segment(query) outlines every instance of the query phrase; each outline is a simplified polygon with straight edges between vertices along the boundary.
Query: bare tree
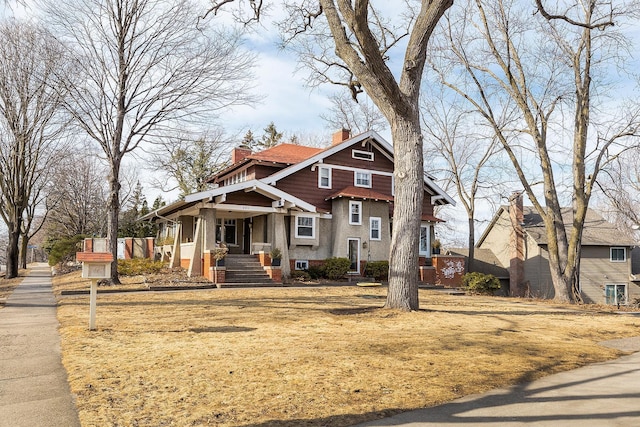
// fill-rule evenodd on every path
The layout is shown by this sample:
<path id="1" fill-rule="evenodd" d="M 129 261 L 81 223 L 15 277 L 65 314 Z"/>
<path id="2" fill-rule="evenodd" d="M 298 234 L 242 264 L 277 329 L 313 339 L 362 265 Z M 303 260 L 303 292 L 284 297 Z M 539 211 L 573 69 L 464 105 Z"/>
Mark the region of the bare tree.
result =
<path id="1" fill-rule="evenodd" d="M 321 115 L 321 117 L 327 124 L 331 131 L 343 128 L 351 130 L 353 135 L 362 133 L 370 130 L 381 132 L 389 128 L 384 117 L 368 98 L 364 99 L 360 99 L 356 102 L 344 92 L 330 96 L 332 107 L 328 114 Z M 360 98 L 365 98 L 365 96 L 360 96 Z"/>
<path id="2" fill-rule="evenodd" d="M 211 32 L 201 23 L 197 24 L 198 11 L 191 0 L 170 1 L 166 0 L 55 0 L 47 4 L 47 16 L 59 35 L 69 43 L 77 57 L 82 83 L 71 87 L 67 106 L 81 129 L 102 148 L 110 166 L 107 232 L 110 250 L 116 257 L 117 245 L 118 217 L 121 205 L 120 195 L 122 158 L 135 150 L 145 141 L 151 141 L 160 136 L 166 137 L 182 123 L 210 117 L 223 108 L 250 101 L 248 94 L 253 57 L 241 48 L 239 33 Z M 112 263 L 111 280 L 118 284 L 117 266 Z"/>
<path id="3" fill-rule="evenodd" d="M 385 307 L 406 310 L 418 310 L 418 254 L 419 232 L 424 190 L 423 143 L 418 102 L 426 57 L 427 44 L 437 23 L 452 4 L 452 0 L 425 0 L 400 4 L 380 4 L 376 7 L 368 0 L 320 0 L 316 1 L 285 1 L 286 15 L 292 17 L 281 24 L 286 43 L 298 43 L 302 63 L 311 70 L 310 84 L 327 82 L 341 85 L 348 89 L 354 99 L 364 90 L 390 123 L 395 156 L 395 195 L 394 228 L 390 250 L 389 289 Z M 404 56 L 395 75 L 389 62 L 396 49 L 403 47 Z M 248 1 L 252 19 L 259 19 L 263 2 Z M 213 0 L 211 12 L 216 13 L 234 0 Z"/>
<path id="4" fill-rule="evenodd" d="M 602 203 L 608 202 L 608 208 L 605 208 L 609 216 L 620 228 L 631 236 L 635 235 L 640 227 L 640 211 L 637 206 L 640 206 L 640 146 L 638 150 L 626 152 L 613 162 L 608 169 L 604 170 L 598 183 L 605 197 Z"/>
<path id="5" fill-rule="evenodd" d="M 629 46 L 621 34 L 615 31 L 614 23 L 622 24 L 637 13 L 637 3 L 619 6 L 597 0 L 560 2 L 557 7 L 558 13 L 546 11 L 539 0 L 533 10 L 529 4 L 515 0 L 496 3 L 479 0 L 469 0 L 454 8 L 441 34 L 446 43 L 434 47 L 434 66 L 444 83 L 474 108 L 498 139 L 511 161 L 528 197 L 545 222 L 550 266 L 556 301 L 579 301 L 579 266 L 583 225 L 594 185 L 601 170 L 632 144 L 630 138 L 638 134 L 638 107 L 619 112 L 618 116 L 593 115 L 593 104 L 602 101 L 598 88 L 610 86 L 605 80 L 606 67 L 614 62 L 623 62 L 623 51 Z M 565 223 L 562 217 L 563 202 L 574 207 L 571 222 Z M 539 193 L 534 186 L 539 184 L 543 187 Z"/>
<path id="6" fill-rule="evenodd" d="M 162 150 L 156 150 L 152 153 L 153 165 L 162 169 L 165 173 L 165 181 L 155 180 L 154 185 L 164 191 L 168 192 L 176 189 L 180 190 L 180 197 L 196 192 L 207 190 L 207 180 L 228 164 L 228 153 L 231 143 L 222 130 L 218 130 L 201 136 L 194 140 L 188 136 L 180 136 L 169 138 L 169 140 L 162 144 Z"/>
<path id="7" fill-rule="evenodd" d="M 46 184 L 51 165 L 59 146 L 61 133 L 65 127 L 62 105 L 65 93 L 55 88 L 59 81 L 59 76 L 69 75 L 63 48 L 50 33 L 35 25 L 11 21 L 0 25 L 0 37 L 3 41 L 0 47 L 0 214 L 8 229 L 8 240 L 6 278 L 18 276 L 19 240 L 21 236 L 28 243 L 30 220 L 25 221 L 25 214 L 29 211 L 33 219 L 35 206 L 40 198 L 39 194 Z"/>
<path id="8" fill-rule="evenodd" d="M 468 250 L 468 259 L 467 270 L 473 272 L 475 237 L 476 203 L 483 198 L 490 197 L 500 185 L 501 174 L 498 159 L 500 146 L 496 138 L 479 133 L 475 128 L 471 114 L 460 109 L 458 104 L 448 104 L 441 90 L 437 90 L 423 101 L 422 113 L 424 126 L 428 142 L 424 152 L 428 157 L 440 159 L 445 163 L 439 167 L 430 168 L 436 173 L 441 172 L 444 176 L 444 181 L 452 184 L 444 188 L 453 187 L 467 214 L 468 230 L 467 240 Z"/>
<path id="9" fill-rule="evenodd" d="M 48 239 L 69 238 L 78 235 L 103 235 L 106 230 L 106 222 L 107 218 L 106 203 L 108 191 L 105 179 L 106 169 L 100 162 L 96 154 L 88 147 L 84 147 L 76 152 L 68 152 L 57 164 L 53 172 L 53 185 L 59 198 L 47 217 L 45 228 Z"/>

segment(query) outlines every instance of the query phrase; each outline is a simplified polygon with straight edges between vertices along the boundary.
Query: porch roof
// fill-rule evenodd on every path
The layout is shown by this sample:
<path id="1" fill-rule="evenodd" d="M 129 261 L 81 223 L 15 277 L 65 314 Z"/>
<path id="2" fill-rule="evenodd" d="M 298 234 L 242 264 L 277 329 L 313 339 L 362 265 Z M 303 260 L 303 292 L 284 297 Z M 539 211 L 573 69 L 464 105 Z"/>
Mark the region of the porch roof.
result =
<path id="1" fill-rule="evenodd" d="M 384 201 L 391 202 L 394 200 L 393 196 L 374 191 L 369 188 L 358 187 L 354 186 L 349 186 L 329 196 L 326 200 L 330 200 L 343 197 L 352 198 L 356 198 L 366 200 Z"/>
<path id="2" fill-rule="evenodd" d="M 283 208 L 288 201 L 289 207 L 297 207 L 305 211 L 312 212 L 318 212 L 315 206 L 300 199 L 290 194 L 270 185 L 264 183 L 259 180 L 250 180 L 235 184 L 219 187 L 209 190 L 197 193 L 190 194 L 185 197 L 185 202 L 197 202 L 204 201 L 218 197 L 222 197 L 227 194 L 235 192 L 243 191 L 247 192 L 254 191 L 281 203 Z"/>

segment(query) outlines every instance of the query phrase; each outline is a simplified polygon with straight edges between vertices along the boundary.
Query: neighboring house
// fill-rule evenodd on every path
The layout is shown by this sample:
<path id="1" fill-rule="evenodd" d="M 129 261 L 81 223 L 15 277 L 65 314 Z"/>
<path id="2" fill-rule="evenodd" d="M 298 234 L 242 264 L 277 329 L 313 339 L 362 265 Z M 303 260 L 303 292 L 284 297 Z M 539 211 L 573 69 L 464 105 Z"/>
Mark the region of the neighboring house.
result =
<path id="1" fill-rule="evenodd" d="M 224 244 L 231 254 L 251 254 L 268 253 L 273 247 L 282 250 L 282 274 L 288 275 L 291 269 L 305 269 L 330 257 L 345 257 L 351 260 L 351 274 L 362 274 L 366 261 L 388 260 L 393 217 L 394 159 L 392 146 L 372 130 L 351 138 L 347 130 L 334 133 L 332 145 L 325 149 L 289 144 L 282 144 L 254 154 L 248 147 L 236 147 L 232 154 L 232 164 L 210 180 L 212 189 L 186 196 L 184 200 L 166 206 L 143 217 L 159 224 L 159 239 L 174 242 L 172 258 L 189 270 L 189 275 L 207 275 L 212 264 L 210 255 L 217 246 Z M 434 224 L 438 221 L 434 215 L 434 205 L 454 204 L 453 200 L 425 174 L 420 245 L 421 266 L 429 263 Z"/>
<path id="2" fill-rule="evenodd" d="M 510 295 L 520 295 L 543 298 L 554 298 L 554 293 L 548 259 L 547 240 L 544 224 L 541 216 L 531 207 L 523 206 L 522 193 L 515 193 L 511 198 L 511 205 L 501 207 L 477 243 L 477 248 L 491 250 L 503 268 L 509 269 Z M 585 302 L 603 304 L 625 304 L 640 296 L 640 289 L 633 280 L 631 265 L 631 252 L 634 246 L 633 242 L 593 210 L 589 209 L 585 221 L 582 242 L 582 253 L 580 263 L 580 291 Z M 563 209 L 564 224 L 571 224 L 572 208 Z"/>

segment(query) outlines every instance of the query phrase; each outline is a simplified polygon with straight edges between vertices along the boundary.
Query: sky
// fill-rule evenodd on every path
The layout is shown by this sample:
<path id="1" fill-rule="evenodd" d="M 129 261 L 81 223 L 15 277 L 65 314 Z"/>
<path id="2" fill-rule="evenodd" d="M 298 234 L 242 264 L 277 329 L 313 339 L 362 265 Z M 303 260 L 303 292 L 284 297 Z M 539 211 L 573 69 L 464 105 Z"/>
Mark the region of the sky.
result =
<path id="1" fill-rule="evenodd" d="M 331 105 L 328 97 L 339 89 L 326 84 L 312 90 L 304 85 L 305 74 L 303 70 L 296 72 L 297 60 L 295 53 L 278 49 L 279 36 L 268 23 L 247 36 L 246 47 L 257 55 L 255 75 L 255 94 L 262 97 L 261 101 L 251 106 L 237 106 L 229 109 L 221 114 L 218 121 L 230 134 L 242 137 L 249 129 L 258 137 L 262 134 L 263 130 L 270 122 L 274 122 L 278 130 L 289 136 L 297 134 L 304 143 L 305 138 L 317 140 L 321 138 L 328 143 L 333 132 L 338 129 L 329 129 L 326 122 L 320 116 L 327 113 Z M 162 195 L 165 201 L 174 201 L 178 193 L 165 193 L 150 187 L 150 180 L 146 180 L 146 172 L 141 172 L 140 177 L 150 204 L 158 195 Z M 451 218 L 458 217 L 461 225 L 466 222 L 464 210 L 460 206 L 446 215 Z M 482 208 L 479 215 L 481 223 L 490 219 L 494 207 L 487 206 Z M 381 0 L 377 3 L 386 7 L 393 7 L 391 2 Z M 30 12 L 16 9 L 16 14 L 29 16 Z M 391 142 L 388 130 L 381 135 Z M 3 13 L 0 7 L 0 18 Z"/>

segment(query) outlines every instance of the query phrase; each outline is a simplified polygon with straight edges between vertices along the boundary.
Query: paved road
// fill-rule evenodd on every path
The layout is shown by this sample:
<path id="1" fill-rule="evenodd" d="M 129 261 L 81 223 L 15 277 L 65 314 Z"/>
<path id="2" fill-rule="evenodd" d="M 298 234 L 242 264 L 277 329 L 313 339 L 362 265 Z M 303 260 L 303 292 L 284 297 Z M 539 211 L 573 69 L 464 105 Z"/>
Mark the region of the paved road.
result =
<path id="1" fill-rule="evenodd" d="M 608 362 L 596 364 L 546 377 L 531 383 L 492 391 L 486 394 L 470 396 L 436 407 L 408 412 L 386 419 L 360 424 L 359 427 L 403 426 L 410 427 L 448 427 L 452 426 L 511 427 L 525 426 L 536 427 L 629 427 L 640 426 L 640 352 L 640 337 L 628 339 L 610 341 L 603 344 L 616 348 L 637 353 Z"/>
<path id="2" fill-rule="evenodd" d="M 0 427 L 73 427 L 80 426 L 76 410 L 67 381 L 67 374 L 62 364 L 55 299 L 52 291 L 49 267 L 44 264 L 32 264 L 30 275 L 23 280 L 8 299 L 5 307 L 0 310 Z"/>

